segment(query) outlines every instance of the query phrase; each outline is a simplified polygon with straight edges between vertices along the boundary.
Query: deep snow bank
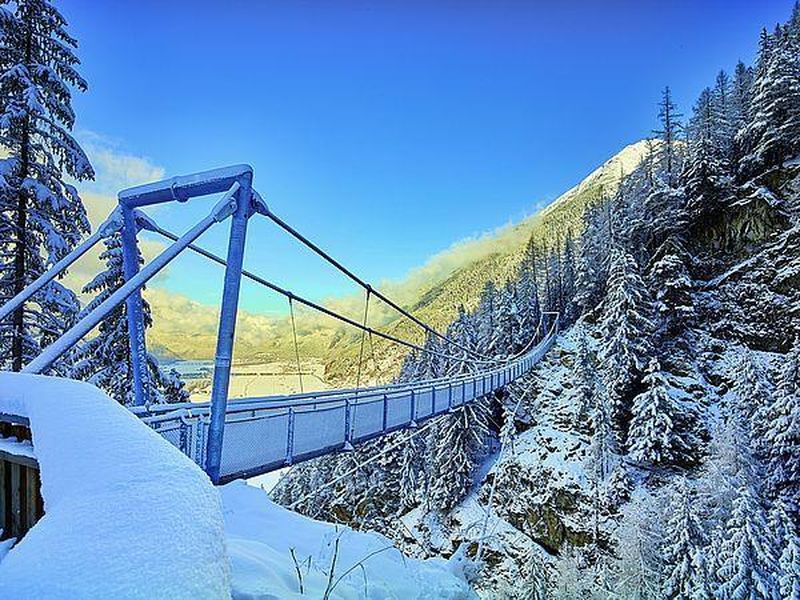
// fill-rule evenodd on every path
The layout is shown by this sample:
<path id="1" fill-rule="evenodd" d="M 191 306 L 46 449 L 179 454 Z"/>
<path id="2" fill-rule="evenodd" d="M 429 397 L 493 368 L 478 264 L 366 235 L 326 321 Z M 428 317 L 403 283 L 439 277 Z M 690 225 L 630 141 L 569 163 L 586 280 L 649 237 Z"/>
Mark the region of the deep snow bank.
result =
<path id="1" fill-rule="evenodd" d="M 0 372 L 0 411 L 27 416 L 32 428 L 36 456 L 40 465 L 46 516 L 0 561 L 0 587 L 3 597 L 30 598 L 126 598 L 229 598 L 230 581 L 219 495 L 204 473 L 192 462 L 126 410 L 92 385 L 58 378 Z"/>
<path id="2" fill-rule="evenodd" d="M 467 583 L 455 573 L 450 563 L 441 559 L 421 560 L 407 558 L 384 536 L 374 533 L 360 533 L 349 528 L 316 521 L 290 511 L 271 502 L 264 491 L 239 481 L 221 487 L 226 531 L 233 572 L 233 597 L 237 600 L 282 600 L 320 598 L 329 590 L 331 600 L 436 599 L 464 600 L 476 598 Z M 301 579 L 304 593 L 300 594 Z"/>

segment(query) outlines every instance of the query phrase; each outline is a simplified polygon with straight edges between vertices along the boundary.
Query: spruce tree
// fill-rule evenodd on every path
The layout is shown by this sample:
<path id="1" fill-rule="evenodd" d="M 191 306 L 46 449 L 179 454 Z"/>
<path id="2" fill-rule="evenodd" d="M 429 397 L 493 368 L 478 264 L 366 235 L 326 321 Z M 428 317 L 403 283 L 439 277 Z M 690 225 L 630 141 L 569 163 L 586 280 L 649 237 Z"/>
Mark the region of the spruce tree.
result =
<path id="1" fill-rule="evenodd" d="M 682 130 L 681 119 L 682 115 L 678 111 L 673 101 L 670 88 L 666 86 L 662 93 L 662 98 L 659 104 L 659 111 L 658 116 L 661 127 L 653 132 L 663 141 L 660 147 L 661 159 L 665 174 L 665 181 L 668 186 L 674 185 L 680 169 L 680 164 L 678 146 L 680 134 Z"/>
<path id="2" fill-rule="evenodd" d="M 725 150 L 722 131 L 723 125 L 710 89 L 706 88 L 702 92 L 694 108 L 694 112 L 689 125 L 690 136 L 685 177 L 686 192 L 689 198 L 688 210 L 695 219 L 704 218 L 718 208 L 718 204 L 728 198 L 725 159 Z"/>
<path id="3" fill-rule="evenodd" d="M 497 310 L 498 294 L 494 281 L 490 280 L 484 284 L 481 294 L 478 306 L 475 312 L 475 317 L 478 334 L 478 341 L 481 353 L 491 355 L 497 351 Z"/>
<path id="4" fill-rule="evenodd" d="M 650 336 L 654 328 L 651 318 L 652 306 L 648 291 L 640 275 L 638 266 L 633 259 L 624 249 L 613 248 L 604 313 L 600 326 L 603 337 L 600 354 L 600 361 L 608 395 L 611 400 L 615 419 L 619 418 L 626 408 L 625 401 L 645 367 L 652 352 Z"/>
<path id="5" fill-rule="evenodd" d="M 789 503 L 800 508 L 800 343 L 795 343 L 794 349 L 787 355 L 776 392 L 770 405 L 765 412 L 764 422 L 766 426 L 763 441 L 766 455 L 768 475 L 767 479 L 768 489 L 771 494 L 782 497 Z"/>
<path id="6" fill-rule="evenodd" d="M 744 153 L 740 163 L 740 170 L 743 175 L 751 177 L 772 167 L 781 165 L 783 161 L 800 154 L 800 62 L 798 58 L 798 50 L 788 35 L 781 33 L 775 39 L 763 34 L 759 57 L 759 63 L 753 83 L 750 104 L 750 118 L 747 124 L 739 133 L 739 142 Z"/>
<path id="7" fill-rule="evenodd" d="M 574 241 L 571 232 L 568 231 L 565 243 L 562 262 L 563 266 L 562 271 L 562 288 L 563 302 L 561 318 L 563 327 L 570 325 L 577 317 L 576 313 L 577 311 L 575 304 L 576 288 L 576 262 Z"/>
<path id="8" fill-rule="evenodd" d="M 779 558 L 779 587 L 781 596 L 781 600 L 800 600 L 800 536 L 796 533 L 796 524 L 793 529 L 789 530 L 786 534 L 785 544 Z"/>
<path id="9" fill-rule="evenodd" d="M 664 540 L 663 556 L 665 571 L 665 581 L 663 589 L 664 598 L 670 600 L 713 600 L 709 575 L 703 550 L 706 540 L 702 523 L 697 513 L 695 495 L 683 477 L 671 496 Z"/>
<path id="10" fill-rule="evenodd" d="M 483 402 L 477 401 L 459 408 L 451 414 L 441 417 L 439 422 L 430 432 L 428 444 L 430 449 L 429 468 L 429 498 L 431 505 L 441 512 L 446 512 L 453 508 L 471 489 L 474 471 L 479 457 L 483 449 L 488 428 L 488 409 Z"/>
<path id="11" fill-rule="evenodd" d="M 644 380 L 647 390 L 634 398 L 632 413 L 632 420 L 628 436 L 629 447 L 631 458 L 640 463 L 656 465 L 672 461 L 681 457 L 684 445 L 680 437 L 676 432 L 674 418 L 676 410 L 658 361 L 654 357 L 650 362 Z"/>
<path id="12" fill-rule="evenodd" d="M 5 301 L 16 295 L 54 263 L 74 248 L 89 228 L 85 210 L 76 190 L 66 179 L 83 180 L 94 178 L 94 172 L 84 152 L 70 133 L 75 123 L 75 115 L 71 106 L 72 88 L 85 92 L 87 84 L 77 71 L 79 61 L 74 52 L 78 42 L 67 33 L 65 18 L 46 0 L 3 0 L 0 10 L 0 143 L 9 155 L 0 161 L 0 231 L 4 232 L 0 256 L 0 300 Z M 79 309 L 75 295 L 54 281 L 12 314 L 10 326 L 0 330 L 0 367 L 18 370 L 70 326 Z"/>
<path id="13" fill-rule="evenodd" d="M 777 568 L 764 510 L 752 481 L 747 481 L 743 479 L 739 487 L 737 496 L 733 502 L 730 516 L 725 525 L 725 532 L 717 558 L 719 565 L 717 574 L 720 584 L 716 592 L 717 600 L 739 600 L 744 598 L 752 600 L 779 600 L 778 585 L 776 576 Z"/>
<path id="14" fill-rule="evenodd" d="M 134 402 L 133 369 L 128 336 L 127 308 L 123 302 L 98 326 L 98 334 L 78 347 L 73 356 L 74 365 L 70 376 L 90 382 L 104 390 L 113 398 L 122 404 L 128 405 Z M 99 258 L 106 263 L 106 270 L 101 272 L 82 289 L 84 294 L 95 294 L 94 298 L 83 310 L 84 314 L 92 311 L 125 283 L 121 234 L 115 233 L 104 240 L 105 249 Z M 188 400 L 189 395 L 176 370 L 165 371 L 161 369 L 156 358 L 148 352 L 147 361 L 151 400 L 157 402 L 182 402 Z M 144 327 L 149 327 L 152 323 L 149 305 L 145 300 L 143 306 Z M 143 262 L 140 254 L 139 263 Z"/>
<path id="15" fill-rule="evenodd" d="M 651 288 L 655 290 L 654 308 L 666 332 L 671 335 L 676 335 L 692 324 L 695 315 L 694 304 L 692 294 L 694 284 L 687 267 L 690 257 L 688 253 L 679 242 L 669 239 L 658 250 L 653 258 L 654 262 L 650 268 L 649 277 Z"/>

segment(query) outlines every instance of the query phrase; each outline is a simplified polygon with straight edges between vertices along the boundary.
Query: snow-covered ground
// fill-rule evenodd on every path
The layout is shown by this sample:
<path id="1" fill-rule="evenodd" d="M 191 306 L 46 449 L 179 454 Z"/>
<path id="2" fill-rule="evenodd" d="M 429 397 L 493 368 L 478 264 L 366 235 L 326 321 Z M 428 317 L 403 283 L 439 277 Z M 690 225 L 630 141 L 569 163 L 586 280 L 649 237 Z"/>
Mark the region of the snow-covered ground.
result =
<path id="1" fill-rule="evenodd" d="M 89 384 L 40 376 L 0 373 L 0 411 L 30 418 L 35 455 L 40 465 L 46 516 L 15 546 L 0 545 L 0 580 L 4 597 L 35 598 L 228 598 L 262 600 L 301 598 L 360 599 L 465 599 L 475 597 L 459 572 L 458 561 L 406 559 L 385 537 L 311 520 L 273 504 L 263 490 L 238 481 L 217 489 L 194 463 L 103 393 Z"/>

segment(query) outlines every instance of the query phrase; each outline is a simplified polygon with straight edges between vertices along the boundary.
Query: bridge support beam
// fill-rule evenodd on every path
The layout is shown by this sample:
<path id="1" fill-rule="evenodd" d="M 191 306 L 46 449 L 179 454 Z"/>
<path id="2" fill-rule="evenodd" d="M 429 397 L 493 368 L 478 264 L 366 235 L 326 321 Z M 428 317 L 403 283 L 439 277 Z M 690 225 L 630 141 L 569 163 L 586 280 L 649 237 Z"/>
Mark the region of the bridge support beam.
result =
<path id="1" fill-rule="evenodd" d="M 252 211 L 252 171 L 247 171 L 238 178 L 237 209 L 232 218 L 225 273 L 212 386 L 211 409 L 205 469 L 213 483 L 219 483 L 225 422 L 236 321 L 248 219 Z"/>
<path id="2" fill-rule="evenodd" d="M 133 375 L 134 403 L 139 406 L 149 404 L 150 398 L 147 354 L 143 315 L 143 308 L 141 290 L 137 288 L 126 300 L 126 315 Z M 139 256 L 137 242 L 137 227 L 134 209 L 121 203 L 120 207 L 123 221 L 122 232 L 123 268 L 125 280 L 129 282 L 139 271 Z"/>

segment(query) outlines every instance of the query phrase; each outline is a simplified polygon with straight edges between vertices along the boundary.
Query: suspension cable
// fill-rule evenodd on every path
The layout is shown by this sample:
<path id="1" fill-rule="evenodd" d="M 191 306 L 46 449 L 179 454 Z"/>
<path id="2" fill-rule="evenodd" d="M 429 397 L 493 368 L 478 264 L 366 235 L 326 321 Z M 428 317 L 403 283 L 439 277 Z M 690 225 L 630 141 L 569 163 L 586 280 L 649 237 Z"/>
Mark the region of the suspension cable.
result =
<path id="1" fill-rule="evenodd" d="M 303 377 L 300 359 L 296 328 L 295 317 L 293 305 L 293 299 L 289 296 L 288 300 L 291 322 L 294 344 L 298 374 L 301 394 L 304 393 Z"/>
<path id="2" fill-rule="evenodd" d="M 412 314 L 355 274 L 313 242 L 307 238 L 275 214 L 265 206 L 261 213 L 277 225 L 349 278 L 367 291 L 371 291 L 374 295 L 427 332 L 456 347 L 463 351 L 485 360 L 497 362 L 494 358 L 471 349 L 439 332 Z"/>
<path id="3" fill-rule="evenodd" d="M 428 349 L 403 339 L 370 327 L 366 327 L 352 319 L 278 286 L 262 277 L 242 268 L 241 275 L 258 284 L 308 307 L 351 326 L 391 342 L 422 353 L 459 362 L 472 362 L 496 365 L 497 359 L 487 360 L 473 359 L 469 361 L 464 358 Z M 222 266 L 227 266 L 225 259 L 195 244 L 186 246 L 194 252 Z M 148 227 L 150 231 L 157 233 L 173 241 L 177 240 L 178 236 L 152 223 Z"/>

